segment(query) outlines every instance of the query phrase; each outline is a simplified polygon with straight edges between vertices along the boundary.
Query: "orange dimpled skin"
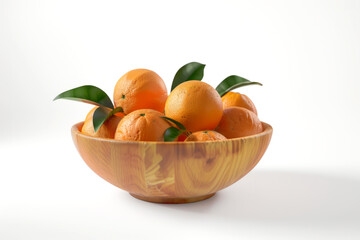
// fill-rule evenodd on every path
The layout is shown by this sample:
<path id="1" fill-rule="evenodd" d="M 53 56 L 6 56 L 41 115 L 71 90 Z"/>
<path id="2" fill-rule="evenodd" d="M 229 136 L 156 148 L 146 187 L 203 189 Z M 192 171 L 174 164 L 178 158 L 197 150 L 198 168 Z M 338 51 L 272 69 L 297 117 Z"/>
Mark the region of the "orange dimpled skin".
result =
<path id="1" fill-rule="evenodd" d="M 224 113 L 222 118 L 216 130 L 227 138 L 232 138 L 243 137 L 252 135 L 260 133 L 263 131 L 262 124 L 256 114 L 252 112 L 245 108 L 239 107 L 228 107 L 230 108 L 224 109 Z"/>
<path id="2" fill-rule="evenodd" d="M 95 133 L 93 125 L 93 115 L 95 111 L 98 107 L 94 107 L 87 115 L 81 130 L 81 132 L 87 135 L 96 137 L 107 138 L 114 138 L 115 131 L 119 122 L 120 122 L 121 118 L 119 115 L 110 117 L 107 121 L 105 121 L 103 125 L 99 128 L 97 132 Z"/>
<path id="3" fill-rule="evenodd" d="M 115 86 L 113 98 L 115 107 L 122 107 L 125 114 L 129 114 L 133 111 L 140 109 L 152 109 L 163 113 L 166 100 L 168 96 L 166 86 L 164 82 L 160 76 L 154 72 L 150 70 L 144 69 L 136 69 L 128 72 L 119 79 Z"/>
<path id="4" fill-rule="evenodd" d="M 115 136 L 115 140 L 134 141 L 164 141 L 164 134 L 167 128 L 171 126 L 168 121 L 162 118 L 164 115 L 157 111 L 150 109 L 141 109 L 132 112 L 124 117 L 120 122 L 116 130 Z"/>
<path id="5" fill-rule="evenodd" d="M 204 130 L 213 130 L 218 125 L 223 113 L 223 108 L 221 98 L 217 91 L 212 87 L 206 83 L 199 81 L 192 80 L 183 83 L 177 86 L 170 94 L 166 102 L 165 109 L 165 115 L 183 124 L 188 131 L 194 132 Z"/>
<path id="6" fill-rule="evenodd" d="M 222 98 L 223 108 L 225 109 L 231 107 L 242 107 L 247 109 L 253 112 L 257 115 L 257 110 L 254 104 L 249 97 L 244 94 L 237 93 L 233 92 L 227 92 Z"/>
<path id="7" fill-rule="evenodd" d="M 226 137 L 219 133 L 215 131 L 199 131 L 193 133 L 185 139 L 185 142 L 192 141 L 213 141 L 222 140 L 226 140 Z"/>

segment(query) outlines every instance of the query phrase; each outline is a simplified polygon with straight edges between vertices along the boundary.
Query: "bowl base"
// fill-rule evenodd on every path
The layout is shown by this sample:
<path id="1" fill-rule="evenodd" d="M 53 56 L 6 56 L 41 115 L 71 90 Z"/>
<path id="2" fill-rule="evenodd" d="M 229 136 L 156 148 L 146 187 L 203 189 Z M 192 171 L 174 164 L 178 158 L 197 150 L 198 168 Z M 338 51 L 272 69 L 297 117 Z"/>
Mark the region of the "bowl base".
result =
<path id="1" fill-rule="evenodd" d="M 184 198 L 177 198 L 159 197 L 151 197 L 143 196 L 131 193 L 129 194 L 132 196 L 138 199 L 149 202 L 157 203 L 176 204 L 185 203 L 189 203 L 201 201 L 209 198 L 215 195 L 215 193 L 213 193 L 206 195 L 194 197 Z"/>

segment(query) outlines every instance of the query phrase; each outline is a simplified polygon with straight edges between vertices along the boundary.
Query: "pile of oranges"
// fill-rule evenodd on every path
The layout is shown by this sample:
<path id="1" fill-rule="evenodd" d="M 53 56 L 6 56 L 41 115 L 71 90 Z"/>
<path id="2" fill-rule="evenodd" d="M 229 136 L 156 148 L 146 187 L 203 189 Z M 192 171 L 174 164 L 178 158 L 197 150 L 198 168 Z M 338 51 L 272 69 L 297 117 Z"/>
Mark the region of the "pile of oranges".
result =
<path id="1" fill-rule="evenodd" d="M 94 130 L 93 121 L 94 112 L 98 107 L 93 108 L 87 115 L 81 130 L 82 133 L 87 135 L 124 141 L 164 141 L 164 135 L 169 128 L 180 128 L 174 123 L 179 122 L 185 128 L 174 141 L 207 141 L 222 140 L 253 135 L 263 131 L 262 124 L 258 117 L 255 105 L 246 95 L 230 91 L 221 97 L 217 91 L 207 83 L 196 80 L 190 80 L 182 83 L 175 87 L 169 95 L 165 84 L 161 77 L 153 71 L 145 69 L 136 69 L 128 72 L 119 79 L 115 86 L 113 96 L 114 107 L 123 109 L 121 113 L 116 113 L 106 120 L 97 131 Z"/>

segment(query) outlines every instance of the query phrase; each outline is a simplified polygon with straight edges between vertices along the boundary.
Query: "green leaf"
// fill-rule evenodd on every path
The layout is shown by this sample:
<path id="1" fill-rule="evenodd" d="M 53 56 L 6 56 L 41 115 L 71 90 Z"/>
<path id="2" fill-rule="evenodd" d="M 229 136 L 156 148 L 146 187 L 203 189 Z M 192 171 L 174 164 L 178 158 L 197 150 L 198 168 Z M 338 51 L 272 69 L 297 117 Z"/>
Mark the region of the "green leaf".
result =
<path id="1" fill-rule="evenodd" d="M 197 62 L 191 62 L 181 67 L 176 73 L 172 83 L 171 91 L 175 88 L 180 84 L 187 81 L 192 80 L 202 80 L 204 73 L 204 71 L 205 65 Z"/>
<path id="2" fill-rule="evenodd" d="M 61 99 L 66 99 L 70 100 L 79 101 L 92 104 L 99 106 L 102 106 L 113 109 L 114 107 L 112 102 L 108 95 L 102 90 L 100 88 L 90 85 L 86 85 L 84 86 L 78 87 L 64 92 L 55 97 L 54 100 Z"/>
<path id="3" fill-rule="evenodd" d="M 123 112 L 123 109 L 120 107 L 114 108 L 116 109 L 110 109 L 105 107 L 99 106 L 95 111 L 93 115 L 93 125 L 95 132 L 101 127 L 103 123 L 116 113 L 121 112 Z"/>
<path id="4" fill-rule="evenodd" d="M 175 127 L 170 127 L 165 131 L 164 136 L 164 141 L 167 142 L 171 142 L 175 140 L 178 136 L 184 132 L 184 131 L 179 129 Z"/>
<path id="5" fill-rule="evenodd" d="M 184 131 L 186 131 L 186 129 L 184 125 L 177 121 L 173 119 L 166 117 L 160 117 L 167 120 L 173 123 L 179 128 Z"/>
<path id="6" fill-rule="evenodd" d="M 262 84 L 258 82 L 252 82 L 246 79 L 239 76 L 233 75 L 231 75 L 222 81 L 216 88 L 217 91 L 221 97 L 227 93 L 228 92 L 234 89 L 248 85 L 254 85 L 254 84 L 263 86 L 262 85 Z"/>

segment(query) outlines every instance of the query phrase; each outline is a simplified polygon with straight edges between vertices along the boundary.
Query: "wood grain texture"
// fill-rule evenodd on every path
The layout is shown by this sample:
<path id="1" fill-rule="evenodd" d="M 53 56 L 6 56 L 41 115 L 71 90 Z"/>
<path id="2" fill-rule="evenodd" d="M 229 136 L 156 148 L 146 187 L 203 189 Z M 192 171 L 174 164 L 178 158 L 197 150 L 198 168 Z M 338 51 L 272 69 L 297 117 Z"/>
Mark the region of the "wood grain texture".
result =
<path id="1" fill-rule="evenodd" d="M 268 147 L 273 131 L 270 125 L 263 123 L 264 131 L 256 135 L 222 141 L 210 142 L 140 142 L 118 141 L 87 136 L 79 131 L 83 123 L 78 123 L 72 127 L 72 135 L 75 145 L 86 164 L 98 175 L 112 184 L 128 192 L 133 196 L 146 201 L 168 203 L 181 203 L 198 201 L 210 197 L 218 191 L 227 187 L 240 179 L 256 166 Z"/>

